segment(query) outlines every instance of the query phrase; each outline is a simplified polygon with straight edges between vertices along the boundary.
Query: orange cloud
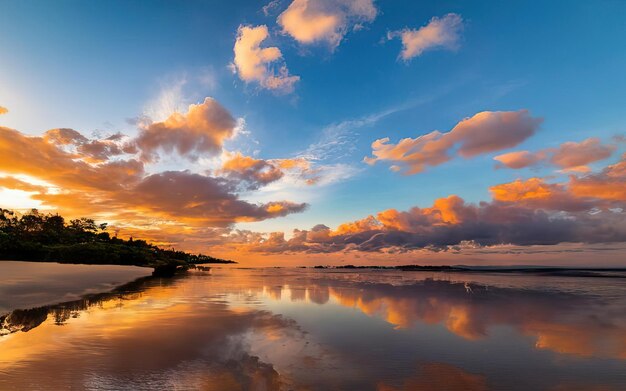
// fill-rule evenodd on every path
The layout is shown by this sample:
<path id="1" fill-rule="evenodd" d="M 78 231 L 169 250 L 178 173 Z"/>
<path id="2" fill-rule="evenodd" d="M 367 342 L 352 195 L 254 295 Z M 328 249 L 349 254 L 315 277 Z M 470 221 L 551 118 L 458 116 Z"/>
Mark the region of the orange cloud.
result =
<path id="1" fill-rule="evenodd" d="M 514 152 L 511 152 L 500 155 L 494 157 L 494 161 L 495 160 L 501 163 L 497 167 L 505 167 L 515 169 L 519 169 L 527 167 L 534 165 L 543 160 L 544 156 L 537 153 L 532 153 L 528 151 L 518 151 Z"/>
<path id="2" fill-rule="evenodd" d="M 456 195 L 436 199 L 432 206 L 426 208 L 414 207 L 406 211 L 388 209 L 360 220 L 340 224 L 335 231 L 321 224 L 310 230 L 294 230 L 293 238 L 285 239 L 284 233 L 273 233 L 270 241 L 264 234 L 248 235 L 249 240 L 242 240 L 237 243 L 238 247 L 246 251 L 269 253 L 320 253 L 355 252 L 400 253 L 423 249 L 438 251 L 460 251 L 464 249 L 508 245 L 524 246 L 535 245 L 555 245 L 563 243 L 613 243 L 626 241 L 626 221 L 623 217 L 626 204 L 626 195 L 623 184 L 626 180 L 626 164 L 624 160 L 608 167 L 599 173 L 570 178 L 569 182 L 552 184 L 540 178 L 533 178 L 495 185 L 489 189 L 493 196 L 493 200 L 476 204 L 468 203 Z"/>
<path id="3" fill-rule="evenodd" d="M 284 93 L 288 93 L 293 91 L 295 83 L 300 80 L 299 76 L 290 75 L 286 65 L 281 65 L 276 71 L 271 65 L 282 58 L 282 53 L 278 47 L 267 47 L 263 48 L 259 45 L 269 37 L 268 28 L 264 25 L 254 27 L 241 25 L 238 29 L 236 41 L 234 47 L 234 68 L 242 81 L 249 82 L 258 82 L 260 87 Z"/>
<path id="4" fill-rule="evenodd" d="M 117 190 L 121 188 L 120 184 L 135 178 L 129 178 L 128 171 L 121 171 L 110 165 L 95 166 L 87 163 L 71 153 L 65 152 L 56 145 L 41 137 L 28 137 L 15 130 L 0 126 L 0 171 L 12 174 L 23 174 L 38 178 L 63 188 L 82 190 Z M 136 162 L 137 166 L 142 166 L 141 164 Z"/>
<path id="5" fill-rule="evenodd" d="M 616 149 L 615 145 L 602 145 L 600 139 L 596 138 L 589 138 L 580 142 L 566 142 L 562 144 L 557 148 L 549 148 L 534 153 L 527 151 L 519 151 L 507 153 L 493 158 L 501 163 L 497 167 L 505 167 L 513 169 L 519 169 L 535 165 L 544 161 L 548 161 L 563 170 L 578 172 L 589 172 L 588 164 L 605 159 L 611 156 Z"/>
<path id="6" fill-rule="evenodd" d="M 238 152 L 229 156 L 220 169 L 219 173 L 244 183 L 248 189 L 255 189 L 259 187 L 276 181 L 280 179 L 284 176 L 284 172 L 280 168 L 281 164 L 275 164 L 269 161 L 245 156 Z"/>
<path id="7" fill-rule="evenodd" d="M 589 210 L 593 208 L 623 207 L 626 201 L 626 153 L 620 162 L 608 166 L 599 173 L 576 176 L 572 175 L 567 183 L 559 184 L 549 184 L 540 178 L 532 178 L 523 181 L 519 179 L 513 182 L 489 187 L 495 200 L 505 202 L 537 208 L 565 211 L 578 211 Z"/>
<path id="8" fill-rule="evenodd" d="M 235 134 L 236 122 L 229 112 L 215 100 L 207 97 L 202 103 L 189 105 L 187 113 L 173 113 L 164 122 L 153 122 L 141 125 L 141 131 L 134 144 L 141 150 L 142 161 L 154 161 L 158 157 L 157 152 L 161 150 L 170 153 L 174 151 L 186 158 L 194 160 L 204 153 L 215 154 L 221 151 L 224 141 L 230 138 Z"/>
<path id="9" fill-rule="evenodd" d="M 356 28 L 365 22 L 370 22 L 374 20 L 378 12 L 372 0 L 294 0 L 284 12 L 279 15 L 277 22 L 282 28 L 283 33 L 290 35 L 298 42 L 304 44 L 310 44 L 318 42 L 326 42 L 333 49 L 337 47 L 350 28 Z"/>
<path id="10" fill-rule="evenodd" d="M 29 192 L 33 192 L 44 193 L 48 191 L 48 190 L 45 186 L 35 185 L 18 179 L 13 177 L 7 176 L 9 177 L 0 177 L 0 188 L 4 188 L 24 191 Z"/>
<path id="11" fill-rule="evenodd" d="M 580 197 L 593 197 L 608 200 L 617 201 L 622 203 L 626 202 L 626 152 L 622 157 L 621 161 L 604 169 L 600 174 L 592 174 L 582 177 L 570 176 L 570 189 L 573 194 Z"/>
<path id="12" fill-rule="evenodd" d="M 401 39 L 403 47 L 399 57 L 406 61 L 421 55 L 425 51 L 434 48 L 438 48 L 456 49 L 458 45 L 459 35 L 463 27 L 463 22 L 461 16 L 457 14 L 451 13 L 441 18 L 433 17 L 427 25 L 417 29 L 405 29 L 388 33 L 387 38 L 392 39 L 398 37 Z"/>
<path id="13" fill-rule="evenodd" d="M 364 232 L 366 231 L 377 230 L 381 228 L 381 223 L 372 216 L 368 216 L 367 218 L 360 220 L 339 225 L 337 229 L 333 233 L 333 235 L 343 235 L 347 234 Z"/>
<path id="14" fill-rule="evenodd" d="M 604 206 L 604 203 L 592 199 L 579 197 L 569 191 L 566 184 L 549 184 L 540 178 L 531 178 L 524 181 L 519 179 L 513 182 L 492 186 L 489 189 L 493 196 L 494 200 L 541 209 L 564 211 L 586 211 L 591 209 L 595 206 Z"/>
<path id="15" fill-rule="evenodd" d="M 526 109 L 515 112 L 482 112 L 461 121 L 450 131 L 446 133 L 435 131 L 414 139 L 406 138 L 401 140 L 396 144 L 389 144 L 389 138 L 377 139 L 372 145 L 372 150 L 373 157 L 366 157 L 365 162 L 372 165 L 378 161 L 388 161 L 407 174 L 415 174 L 421 172 L 428 166 L 436 166 L 448 161 L 452 158 L 450 154 L 454 148 L 458 147 L 457 153 L 462 157 L 467 158 L 486 153 L 513 147 L 525 140 L 536 132 L 542 120 L 538 118 L 532 118 Z"/>
<path id="16" fill-rule="evenodd" d="M 2 106 L 0 106 L 0 115 L 6 114 L 8 113 L 8 109 Z"/>
<path id="17" fill-rule="evenodd" d="M 306 204 L 284 201 L 273 201 L 265 203 L 252 203 L 239 199 L 238 181 L 224 177 L 216 177 L 184 171 L 169 171 L 158 173 L 146 173 L 144 163 L 129 156 L 125 159 L 112 159 L 109 152 L 97 158 L 80 147 L 92 145 L 93 141 L 70 129 L 53 129 L 41 137 L 31 137 L 9 128 L 0 127 L 0 172 L 10 175 L 0 178 L 0 186 L 36 193 L 29 196 L 42 203 L 42 207 L 58 211 L 70 217 L 87 216 L 104 219 L 121 228 L 149 227 L 158 222 L 168 222 L 180 232 L 182 228 L 176 224 L 184 223 L 190 236 L 206 227 L 227 227 L 239 221 L 257 221 L 299 212 L 306 208 Z M 216 125 L 225 112 L 213 106 L 213 100 L 205 100 L 203 105 L 193 105 L 185 118 L 175 115 L 163 123 L 142 130 L 137 143 L 142 152 L 152 152 L 157 148 L 177 148 L 180 153 L 217 148 L 217 143 L 232 131 L 232 117 L 226 115 L 225 126 Z M 29 184 L 12 176 L 25 175 L 49 184 L 56 191 L 48 191 L 47 187 Z M 99 142 L 116 143 L 122 137 L 116 135 Z M 152 137 L 157 128 L 171 134 Z M 229 167 L 233 168 L 245 166 L 247 160 L 240 164 L 232 163 Z M 216 132 L 218 136 L 207 136 L 206 132 Z M 259 178 L 270 180 L 261 173 Z"/>

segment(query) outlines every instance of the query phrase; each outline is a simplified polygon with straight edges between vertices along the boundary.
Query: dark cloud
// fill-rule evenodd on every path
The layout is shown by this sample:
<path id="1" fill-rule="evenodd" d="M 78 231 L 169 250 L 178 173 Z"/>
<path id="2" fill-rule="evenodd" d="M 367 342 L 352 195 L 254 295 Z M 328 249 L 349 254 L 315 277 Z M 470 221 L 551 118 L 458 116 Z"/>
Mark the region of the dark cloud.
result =
<path id="1" fill-rule="evenodd" d="M 504 245 L 530 246 L 535 245 L 554 245 L 562 243 L 613 243 L 626 241 L 626 186 L 626 153 L 620 162 L 608 166 L 599 173 L 571 176 L 566 183 L 549 183 L 539 177 L 505 183 L 489 187 L 494 200 L 476 204 L 468 203 L 457 195 L 436 199 L 430 208 L 413 207 L 407 211 L 388 209 L 362 219 L 341 224 L 334 231 L 323 225 L 319 225 L 310 230 L 294 230 L 291 238 L 287 239 L 283 233 L 273 233 L 269 236 L 247 234 L 240 244 L 251 251 L 271 253 L 286 252 L 328 253 L 346 251 L 387 252 L 404 252 L 421 249 L 459 251 L 464 248 Z"/>

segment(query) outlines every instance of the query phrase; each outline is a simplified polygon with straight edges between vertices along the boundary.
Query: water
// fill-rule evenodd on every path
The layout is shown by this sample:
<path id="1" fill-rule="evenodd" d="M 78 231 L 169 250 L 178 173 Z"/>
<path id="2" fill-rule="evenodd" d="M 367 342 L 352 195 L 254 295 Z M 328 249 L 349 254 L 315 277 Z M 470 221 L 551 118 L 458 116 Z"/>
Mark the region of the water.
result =
<path id="1" fill-rule="evenodd" d="M 108 291 L 117 286 L 152 273 L 152 269 L 131 266 L 66 264 L 11 261 L 0 261 L 0 316 L 14 309 L 24 309 L 71 300 L 75 300 L 86 294 Z"/>
<path id="2" fill-rule="evenodd" d="M 241 269 L 224 267 L 170 279 L 142 279 L 118 291 L 28 312 L 16 313 L 11 333 L 0 338 L 0 390 L 52 389 L 103 390 L 365 390 L 626 390 L 626 280 L 619 278 L 548 277 L 486 274 L 434 273 L 386 271 L 344 271 L 301 269 Z"/>

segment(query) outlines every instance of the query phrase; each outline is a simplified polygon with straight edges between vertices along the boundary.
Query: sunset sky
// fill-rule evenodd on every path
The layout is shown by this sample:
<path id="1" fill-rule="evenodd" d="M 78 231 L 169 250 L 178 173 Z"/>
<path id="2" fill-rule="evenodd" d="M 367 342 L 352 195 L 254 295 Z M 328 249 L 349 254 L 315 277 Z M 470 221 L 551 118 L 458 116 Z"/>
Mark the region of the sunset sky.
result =
<path id="1" fill-rule="evenodd" d="M 626 254 L 626 48 L 626 1 L 530 1 L 456 1 L 295 0 L 237 1 L 224 2 L 44 1 L 0 2 L 0 208 L 23 210 L 34 208 L 72 218 L 83 216 L 110 223 L 110 233 L 147 239 L 162 245 L 229 258 L 251 265 L 373 264 L 459 264 L 492 265 L 531 264 L 602 266 L 624 265 Z"/>

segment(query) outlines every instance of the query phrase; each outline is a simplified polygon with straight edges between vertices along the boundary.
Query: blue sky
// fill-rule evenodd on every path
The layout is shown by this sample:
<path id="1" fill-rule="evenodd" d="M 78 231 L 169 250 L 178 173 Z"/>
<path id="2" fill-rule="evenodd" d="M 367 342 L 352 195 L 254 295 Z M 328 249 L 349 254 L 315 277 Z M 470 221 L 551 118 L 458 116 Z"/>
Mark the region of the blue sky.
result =
<path id="1" fill-rule="evenodd" d="M 375 1 L 376 17 L 355 30 L 351 26 L 335 49 L 323 43 L 304 45 L 282 30 L 276 19 L 292 1 L 282 0 L 265 15 L 262 2 L 246 1 L 213 2 L 71 1 L 2 1 L 0 17 L 0 105 L 9 109 L 0 124 L 34 137 L 52 128 L 72 128 L 87 136 L 121 132 L 133 137 L 139 131 L 130 119 L 154 114 L 161 97 L 170 92 L 172 108 L 182 109 L 212 96 L 236 118 L 245 119 L 246 134 L 226 143 L 227 147 L 263 159 L 298 157 L 315 144 L 326 145 L 339 137 L 343 142 L 315 164 L 340 164 L 351 169 L 345 178 L 330 185 L 288 192 L 293 197 L 301 196 L 311 205 L 305 212 L 242 225 L 260 231 L 289 230 L 322 223 L 331 227 L 390 208 L 405 210 L 415 205 L 429 207 L 435 199 L 457 193 L 470 203 L 490 199 L 489 186 L 532 176 L 567 179 L 567 174 L 550 167 L 532 167 L 519 170 L 495 169 L 493 157 L 509 151 L 557 148 L 562 142 L 598 137 L 604 143 L 612 143 L 611 137 L 625 134 L 626 70 L 626 3 L 621 1 L 555 1 L 545 2 L 447 1 L 425 2 Z M 390 171 L 385 161 L 369 166 L 361 160 L 372 153 L 371 142 L 388 136 L 393 144 L 406 137 L 415 138 L 435 130 L 448 132 L 460 121 L 482 111 L 515 111 L 523 109 L 544 120 L 537 132 L 514 147 L 465 159 L 458 157 L 412 176 Z M 301 77 L 290 93 L 279 93 L 245 81 L 232 71 L 234 43 L 241 25 L 267 25 L 269 36 L 262 45 L 278 47 L 290 74 Z M 386 40 L 389 31 L 419 28 L 450 13 L 461 16 L 463 26 L 454 47 L 433 47 L 406 62 L 399 57 L 402 45 L 399 39 Z M 589 163 L 595 171 L 620 159 L 617 151 L 607 160 Z M 176 159 L 162 161 L 159 167 L 173 170 L 199 167 L 179 166 Z M 263 199 L 263 194 L 243 194 L 251 200 Z"/>

